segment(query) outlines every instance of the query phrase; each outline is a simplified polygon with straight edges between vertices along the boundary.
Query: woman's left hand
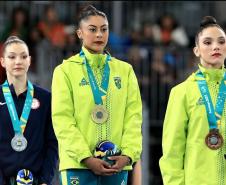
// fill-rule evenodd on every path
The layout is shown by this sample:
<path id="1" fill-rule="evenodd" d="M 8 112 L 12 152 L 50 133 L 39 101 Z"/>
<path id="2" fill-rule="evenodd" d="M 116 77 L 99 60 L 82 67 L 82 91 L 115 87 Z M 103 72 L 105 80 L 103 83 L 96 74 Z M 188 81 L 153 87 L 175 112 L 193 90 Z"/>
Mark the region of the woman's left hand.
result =
<path id="1" fill-rule="evenodd" d="M 124 167 L 129 164 L 130 160 L 128 156 L 124 156 L 120 155 L 122 156 L 114 156 L 108 157 L 108 159 L 113 160 L 115 160 L 115 164 L 111 166 L 111 168 L 116 169 L 120 172 L 122 170 L 123 170 Z"/>

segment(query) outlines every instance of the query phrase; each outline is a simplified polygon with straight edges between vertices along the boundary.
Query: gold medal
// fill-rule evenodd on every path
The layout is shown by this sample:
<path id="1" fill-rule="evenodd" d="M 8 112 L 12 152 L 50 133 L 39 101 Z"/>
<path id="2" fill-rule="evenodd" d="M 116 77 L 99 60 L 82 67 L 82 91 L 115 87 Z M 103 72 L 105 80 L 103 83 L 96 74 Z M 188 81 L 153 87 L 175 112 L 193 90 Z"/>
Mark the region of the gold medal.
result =
<path id="1" fill-rule="evenodd" d="M 107 121 L 108 117 L 108 113 L 105 107 L 101 105 L 96 105 L 92 111 L 91 116 L 92 119 L 95 123 L 100 124 L 101 124 Z"/>
<path id="2" fill-rule="evenodd" d="M 218 148 L 222 147 L 223 143 L 223 138 L 217 129 L 212 129 L 208 134 L 205 139 L 205 142 L 206 144 L 210 149 L 215 150 L 220 149 Z"/>

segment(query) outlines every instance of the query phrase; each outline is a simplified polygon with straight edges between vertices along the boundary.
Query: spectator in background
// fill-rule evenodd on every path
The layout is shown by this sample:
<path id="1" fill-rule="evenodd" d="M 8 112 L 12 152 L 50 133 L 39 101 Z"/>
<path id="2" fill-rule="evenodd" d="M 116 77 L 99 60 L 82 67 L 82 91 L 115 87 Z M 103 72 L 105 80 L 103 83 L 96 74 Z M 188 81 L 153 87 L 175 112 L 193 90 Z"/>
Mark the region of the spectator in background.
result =
<path id="1" fill-rule="evenodd" d="M 143 26 L 142 27 L 142 38 L 139 40 L 141 40 L 141 44 L 142 46 L 146 46 L 147 48 L 151 50 L 154 43 L 153 27 L 153 25 L 149 22 L 144 22 Z"/>
<path id="2" fill-rule="evenodd" d="M 128 53 L 128 49 L 129 47 L 127 46 L 130 46 L 130 40 L 128 36 L 124 35 L 123 36 L 115 33 L 113 32 L 109 32 L 108 47 L 107 47 L 109 51 L 113 54 L 114 54 L 114 56 L 121 59 L 122 60 L 128 60 L 127 56 L 126 55 L 127 51 Z"/>
<path id="3" fill-rule="evenodd" d="M 36 73 L 37 71 L 37 47 L 40 42 L 42 39 L 40 32 L 37 28 L 38 27 L 34 26 L 30 28 L 29 36 L 28 45 L 30 49 L 30 53 L 32 57 L 32 62 L 30 68 L 30 72 L 32 72 Z"/>
<path id="4" fill-rule="evenodd" d="M 2 45 L 5 41 L 10 35 L 18 36 L 19 37 L 26 42 L 28 41 L 29 23 L 28 17 L 28 13 L 26 9 L 22 7 L 17 7 L 13 9 L 12 13 L 11 18 L 8 22 L 8 23 L 5 28 L 0 35 L 0 43 L 1 47 Z"/>
<path id="5" fill-rule="evenodd" d="M 51 44 L 55 47 L 62 48 L 65 46 L 66 40 L 66 36 L 65 27 L 64 23 L 60 22 L 57 16 L 56 10 L 55 9 L 52 5 L 48 5 L 45 9 L 44 15 L 43 19 L 39 22 L 37 26 L 43 37 L 49 40 Z"/>
<path id="6" fill-rule="evenodd" d="M 151 105 L 150 113 L 151 111 L 150 118 L 153 119 L 161 119 L 164 117 L 165 113 L 165 108 L 167 104 L 168 99 L 168 95 L 170 90 L 174 84 L 176 79 L 173 66 L 172 66 L 168 64 L 167 63 L 165 59 L 165 51 L 163 47 L 156 47 L 153 51 L 153 59 L 151 65 L 150 63 L 151 73 L 150 81 L 151 87 L 151 102 L 150 107 Z"/>
<path id="7" fill-rule="evenodd" d="M 71 29 L 70 27 L 72 26 L 67 26 L 66 28 L 67 32 L 66 30 L 67 35 L 66 40 L 66 45 L 64 49 L 64 57 L 67 58 L 72 57 L 70 56 L 74 55 L 75 52 L 79 52 L 80 50 L 80 42 L 78 38 L 79 37 L 75 37 L 74 26 L 72 31 L 69 29 Z"/>
<path id="8" fill-rule="evenodd" d="M 166 15 L 161 16 L 157 24 L 153 25 L 153 35 L 154 41 L 158 44 L 165 46 L 169 46 L 170 45 L 175 44 L 178 46 L 184 47 L 188 45 L 189 44 L 188 37 L 184 29 L 179 25 L 178 24 L 172 15 L 168 14 L 164 14 Z"/>
<path id="9" fill-rule="evenodd" d="M 134 71 L 137 77 L 140 89 L 141 89 L 142 101 L 146 102 L 148 106 L 149 104 L 148 100 L 149 100 L 150 81 L 150 62 L 148 56 L 148 50 L 144 48 L 134 45 L 128 49 L 128 59 L 129 63 L 133 66 Z"/>

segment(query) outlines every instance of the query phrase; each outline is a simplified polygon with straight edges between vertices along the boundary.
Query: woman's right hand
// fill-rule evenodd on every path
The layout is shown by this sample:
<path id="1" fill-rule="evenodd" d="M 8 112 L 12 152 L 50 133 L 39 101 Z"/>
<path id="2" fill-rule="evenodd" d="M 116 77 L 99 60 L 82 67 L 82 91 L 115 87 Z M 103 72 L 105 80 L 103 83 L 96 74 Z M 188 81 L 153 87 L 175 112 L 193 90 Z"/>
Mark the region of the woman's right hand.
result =
<path id="1" fill-rule="evenodd" d="M 117 173 L 119 171 L 116 169 L 112 169 L 110 164 L 103 160 L 93 157 L 89 157 L 85 159 L 82 162 L 91 170 L 92 170 L 93 173 L 97 175 L 109 176 Z"/>

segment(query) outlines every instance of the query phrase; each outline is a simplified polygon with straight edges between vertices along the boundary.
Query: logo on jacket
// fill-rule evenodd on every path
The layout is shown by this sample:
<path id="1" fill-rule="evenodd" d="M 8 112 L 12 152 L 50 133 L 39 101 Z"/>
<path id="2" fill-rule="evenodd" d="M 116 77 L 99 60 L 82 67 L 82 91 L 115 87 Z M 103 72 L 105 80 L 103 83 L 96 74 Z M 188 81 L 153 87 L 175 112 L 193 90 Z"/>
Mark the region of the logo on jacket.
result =
<path id="1" fill-rule="evenodd" d="M 79 82 L 79 86 L 82 86 L 89 85 L 89 82 L 83 77 L 80 83 Z"/>
<path id="2" fill-rule="evenodd" d="M 31 108 L 34 109 L 38 109 L 40 106 L 40 101 L 38 99 L 34 98 L 33 97 Z"/>
<path id="3" fill-rule="evenodd" d="M 203 99 L 204 98 L 200 97 L 196 104 L 197 105 L 203 105 L 204 103 Z"/>
<path id="4" fill-rule="evenodd" d="M 70 184 L 73 185 L 79 185 L 79 178 L 74 176 L 71 176 L 70 179 Z"/>
<path id="5" fill-rule="evenodd" d="M 121 77 L 114 77 L 114 81 L 117 88 L 120 89 L 121 89 Z"/>

